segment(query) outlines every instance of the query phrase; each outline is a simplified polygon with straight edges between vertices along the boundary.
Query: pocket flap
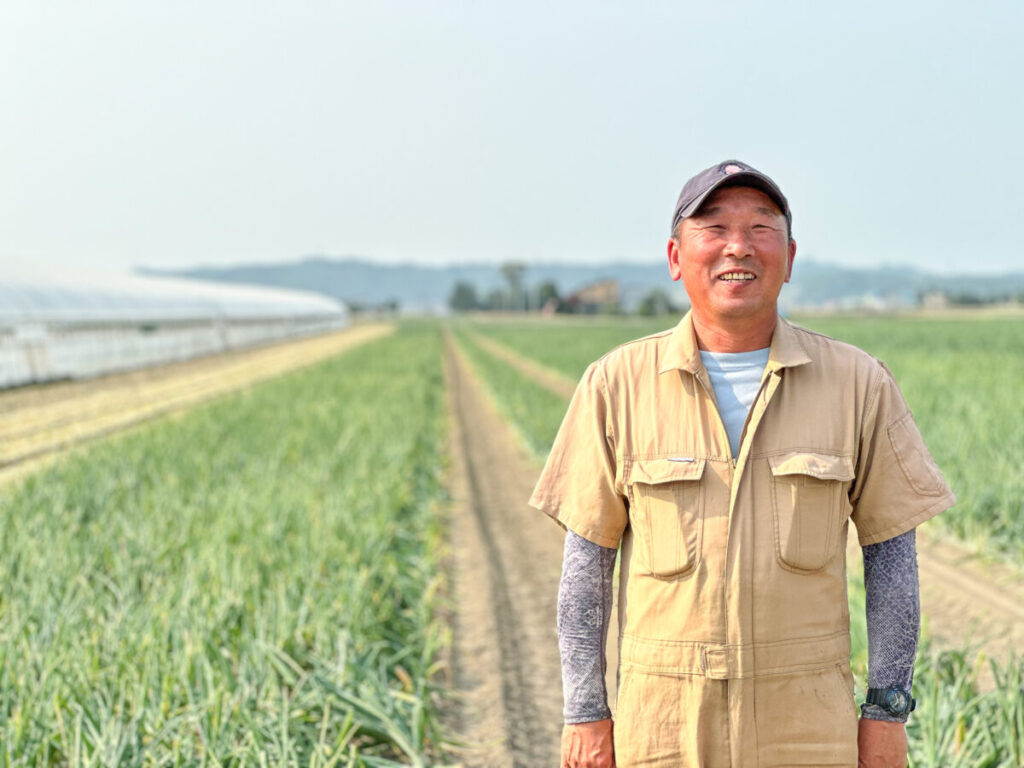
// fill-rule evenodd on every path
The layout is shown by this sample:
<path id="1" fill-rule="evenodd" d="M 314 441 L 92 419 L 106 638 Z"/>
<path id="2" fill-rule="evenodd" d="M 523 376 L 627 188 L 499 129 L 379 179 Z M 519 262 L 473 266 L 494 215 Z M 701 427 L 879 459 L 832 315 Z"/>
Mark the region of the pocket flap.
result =
<path id="1" fill-rule="evenodd" d="M 855 479 L 853 457 L 827 454 L 802 452 L 794 452 L 767 457 L 774 476 L 798 475 L 808 475 L 819 479 L 830 480 L 849 481 Z"/>
<path id="2" fill-rule="evenodd" d="M 681 481 L 693 481 L 700 480 L 705 466 L 705 459 L 681 456 L 652 459 L 635 460 L 631 466 L 628 483 L 660 484 Z"/>

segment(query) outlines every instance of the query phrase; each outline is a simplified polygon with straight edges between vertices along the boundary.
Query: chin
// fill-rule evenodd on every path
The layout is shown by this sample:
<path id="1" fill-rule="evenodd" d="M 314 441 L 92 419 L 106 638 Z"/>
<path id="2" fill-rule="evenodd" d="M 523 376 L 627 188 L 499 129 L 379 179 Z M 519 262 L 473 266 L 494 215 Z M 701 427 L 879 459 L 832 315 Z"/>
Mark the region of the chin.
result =
<path id="1" fill-rule="evenodd" d="M 734 304 L 726 303 L 715 307 L 715 312 L 719 317 L 737 319 L 743 319 L 756 316 L 765 312 L 765 305 L 760 303 L 757 304 L 741 303 Z"/>

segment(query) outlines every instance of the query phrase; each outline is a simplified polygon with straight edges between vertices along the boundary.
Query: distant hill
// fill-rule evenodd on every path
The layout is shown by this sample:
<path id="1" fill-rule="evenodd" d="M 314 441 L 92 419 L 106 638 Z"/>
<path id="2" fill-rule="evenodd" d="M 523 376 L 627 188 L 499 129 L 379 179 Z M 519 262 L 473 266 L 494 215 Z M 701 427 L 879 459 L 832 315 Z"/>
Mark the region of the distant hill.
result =
<path id="1" fill-rule="evenodd" d="M 293 288 L 320 292 L 351 304 L 374 305 L 396 300 L 404 310 L 416 311 L 443 311 L 457 281 L 472 283 L 481 297 L 506 285 L 498 265 L 485 263 L 441 266 L 379 264 L 353 257 L 337 258 L 314 256 L 290 263 L 241 265 L 232 267 L 203 267 L 173 272 L 143 269 L 145 274 L 186 276 L 214 281 Z M 1024 296 L 1024 271 L 989 276 L 967 275 L 938 275 L 903 266 L 854 269 L 806 259 L 797 261 L 792 282 L 784 289 L 780 301 L 786 308 L 837 306 L 913 306 L 922 295 L 934 292 L 982 300 L 1008 296 Z M 591 265 L 556 263 L 527 264 L 523 285 L 533 287 L 552 280 L 563 295 L 598 280 L 612 279 L 619 282 L 626 308 L 634 307 L 648 291 L 657 288 L 683 300 L 682 287 L 671 282 L 664 263 L 639 264 L 623 262 Z"/>

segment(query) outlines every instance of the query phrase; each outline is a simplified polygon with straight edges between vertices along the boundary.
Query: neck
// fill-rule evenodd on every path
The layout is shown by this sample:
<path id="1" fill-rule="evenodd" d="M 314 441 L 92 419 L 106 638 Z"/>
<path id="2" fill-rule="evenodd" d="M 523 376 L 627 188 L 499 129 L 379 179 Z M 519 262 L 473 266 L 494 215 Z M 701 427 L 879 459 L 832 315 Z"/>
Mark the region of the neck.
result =
<path id="1" fill-rule="evenodd" d="M 724 321 L 710 321 L 693 313 L 692 320 L 698 347 L 702 351 L 732 353 L 753 351 L 770 346 L 777 317 L 773 309 L 771 317 L 734 318 Z"/>

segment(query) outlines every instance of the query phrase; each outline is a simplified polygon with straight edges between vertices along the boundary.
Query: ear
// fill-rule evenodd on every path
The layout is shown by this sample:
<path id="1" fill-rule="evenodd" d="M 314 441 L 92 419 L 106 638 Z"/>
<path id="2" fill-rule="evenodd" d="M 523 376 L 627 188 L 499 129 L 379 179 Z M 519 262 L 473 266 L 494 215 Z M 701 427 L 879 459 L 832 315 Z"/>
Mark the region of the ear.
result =
<path id="1" fill-rule="evenodd" d="M 670 238 L 667 245 L 667 252 L 670 276 L 673 281 L 677 281 L 681 279 L 682 275 L 681 254 L 678 240 L 674 238 Z"/>
<path id="2" fill-rule="evenodd" d="M 795 256 L 797 245 L 795 240 L 790 239 L 788 253 L 788 261 L 785 282 L 789 282 L 791 277 L 793 264 Z"/>

